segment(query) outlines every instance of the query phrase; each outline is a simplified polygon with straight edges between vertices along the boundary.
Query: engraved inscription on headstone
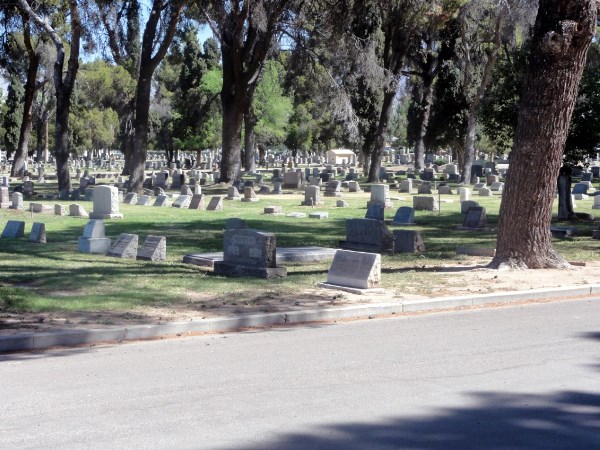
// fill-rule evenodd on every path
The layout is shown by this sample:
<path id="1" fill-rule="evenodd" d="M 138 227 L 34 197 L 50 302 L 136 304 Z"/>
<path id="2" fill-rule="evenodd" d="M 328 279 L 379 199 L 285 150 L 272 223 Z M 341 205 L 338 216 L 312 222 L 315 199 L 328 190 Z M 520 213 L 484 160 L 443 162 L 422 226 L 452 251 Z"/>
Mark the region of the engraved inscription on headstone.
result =
<path id="1" fill-rule="evenodd" d="M 484 207 L 471 207 L 467 212 L 465 219 L 463 223 L 463 228 L 478 229 L 485 228 L 486 224 L 486 211 Z"/>
<path id="2" fill-rule="evenodd" d="M 122 258 L 130 258 L 135 259 L 137 255 L 138 241 L 138 236 L 134 234 L 122 233 L 119 237 L 116 242 L 107 253 L 107 256 Z"/>
<path id="3" fill-rule="evenodd" d="M 24 237 L 24 232 L 25 222 L 21 221 L 9 220 L 6 224 L 1 236 L 1 238 L 17 238 Z"/>
<path id="4" fill-rule="evenodd" d="M 206 209 L 209 211 L 219 211 L 223 209 L 223 201 L 221 196 L 213 196 L 210 201 L 209 204 Z"/>
<path id="5" fill-rule="evenodd" d="M 327 280 L 327 284 L 360 289 L 366 289 L 379 288 L 381 280 L 381 255 L 373 253 L 368 253 L 343 250 L 338 250 L 328 272 Z"/>
<path id="6" fill-rule="evenodd" d="M 29 242 L 38 243 L 46 243 L 46 238 L 45 223 L 34 222 L 36 223 L 33 223 L 29 238 Z"/>
<path id="7" fill-rule="evenodd" d="M 160 236 L 148 235 L 144 241 L 142 247 L 138 248 L 136 260 L 140 260 L 159 261 L 164 261 L 166 258 L 166 237 Z"/>

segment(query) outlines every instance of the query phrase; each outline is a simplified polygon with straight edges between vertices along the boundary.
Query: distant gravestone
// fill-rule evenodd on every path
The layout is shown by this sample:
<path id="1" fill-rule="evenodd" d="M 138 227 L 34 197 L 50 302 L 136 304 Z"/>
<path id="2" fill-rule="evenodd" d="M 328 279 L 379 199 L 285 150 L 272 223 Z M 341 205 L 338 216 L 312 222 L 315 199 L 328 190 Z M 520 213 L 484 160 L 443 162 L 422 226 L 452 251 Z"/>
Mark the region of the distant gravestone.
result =
<path id="1" fill-rule="evenodd" d="M 460 197 L 460 200 L 461 202 L 470 200 L 470 191 L 468 188 L 464 187 L 459 187 L 458 189 L 458 193 Z"/>
<path id="2" fill-rule="evenodd" d="M 319 206 L 323 204 L 320 198 L 320 188 L 317 186 L 308 186 L 305 188 L 304 201 L 300 204 L 303 206 Z"/>
<path id="3" fill-rule="evenodd" d="M 186 195 L 179 195 L 175 201 L 173 202 L 172 207 L 179 208 L 187 208 L 189 205 L 191 200 L 190 196 Z"/>
<path id="4" fill-rule="evenodd" d="M 276 205 L 272 205 L 274 206 L 268 206 L 263 209 L 263 213 L 265 214 L 276 215 L 281 214 L 283 213 L 282 208 L 283 207 Z"/>
<path id="5" fill-rule="evenodd" d="M 141 206 L 149 206 L 151 205 L 151 201 L 152 199 L 150 195 L 140 195 L 137 200 L 136 205 Z"/>
<path id="6" fill-rule="evenodd" d="M 58 216 L 67 216 L 68 214 L 65 206 L 61 204 L 55 204 L 54 207 L 54 214 Z"/>
<path id="7" fill-rule="evenodd" d="M 199 210 L 205 210 L 204 194 L 194 194 L 191 200 L 188 208 L 190 209 Z"/>
<path id="8" fill-rule="evenodd" d="M 341 190 L 341 182 L 338 180 L 332 180 L 327 183 L 325 190 L 324 196 L 327 197 L 339 197 L 342 195 Z"/>
<path id="9" fill-rule="evenodd" d="M 573 195 L 578 194 L 587 194 L 588 189 L 589 187 L 587 183 L 588 182 L 582 182 L 580 183 L 576 183 L 573 187 L 571 192 Z"/>
<path id="10" fill-rule="evenodd" d="M 418 190 L 418 194 L 432 194 L 431 185 L 431 183 L 427 181 L 423 181 L 419 187 Z"/>
<path id="11" fill-rule="evenodd" d="M 118 195 L 119 193 L 117 187 L 101 185 L 94 188 L 93 207 L 92 213 L 90 214 L 90 218 L 95 219 L 119 219 L 123 218 L 123 215 L 119 213 L 119 199 Z"/>
<path id="12" fill-rule="evenodd" d="M 422 239 L 420 232 L 411 230 L 394 230 L 394 253 L 421 253 L 425 252 L 425 246 Z"/>
<path id="13" fill-rule="evenodd" d="M 467 212 L 466 216 L 463 223 L 463 228 L 470 229 L 481 229 L 486 227 L 486 211 L 484 207 L 471 207 Z"/>
<path id="14" fill-rule="evenodd" d="M 256 195 L 255 191 L 254 191 L 253 187 L 249 186 L 245 186 L 247 187 L 244 187 L 244 198 L 241 199 L 242 202 L 256 202 L 260 200 Z"/>
<path id="15" fill-rule="evenodd" d="M 160 236 L 148 235 L 144 241 L 143 245 L 139 249 L 138 247 L 136 258 L 138 260 L 161 261 L 166 260 L 166 237 Z"/>
<path id="16" fill-rule="evenodd" d="M 320 287 L 362 289 L 379 289 L 381 281 L 381 254 L 342 250 L 338 250 L 335 255 L 327 276 L 327 282 L 319 285 Z"/>
<path id="17" fill-rule="evenodd" d="M 138 241 L 138 235 L 125 233 L 121 233 L 115 243 L 110 249 L 107 253 L 107 256 L 116 257 L 126 259 L 134 259 L 137 257 Z"/>
<path id="18" fill-rule="evenodd" d="M 94 192 L 94 188 L 86 188 L 85 191 L 84 196 L 84 200 L 87 201 L 93 201 Z"/>
<path id="19" fill-rule="evenodd" d="M 79 238 L 78 245 L 78 252 L 95 253 L 105 254 L 110 249 L 111 243 L 111 239 L 105 237 L 105 229 L 103 220 L 99 219 L 91 219 L 86 225 L 84 229 L 83 236 Z"/>
<path id="20" fill-rule="evenodd" d="M 407 180 L 402 180 L 400 183 L 400 187 L 399 192 L 404 193 L 413 193 L 413 180 L 411 179 L 405 179 Z"/>
<path id="21" fill-rule="evenodd" d="M 340 208 L 347 207 L 348 207 L 348 203 L 344 200 L 337 200 L 336 203 L 336 207 Z"/>
<path id="22" fill-rule="evenodd" d="M 11 205 L 10 201 L 9 192 L 9 188 L 7 187 L 1 187 L 0 190 L 0 209 L 9 209 Z"/>
<path id="23" fill-rule="evenodd" d="M 23 196 L 24 195 L 19 192 L 13 192 L 11 199 L 12 199 L 11 208 L 12 209 L 19 210 L 23 210 Z"/>
<path id="24" fill-rule="evenodd" d="M 38 243 L 46 243 L 46 238 L 45 223 L 34 222 L 36 223 L 33 223 L 29 238 L 29 242 Z"/>
<path id="25" fill-rule="evenodd" d="M 287 273 L 286 268 L 276 267 L 276 239 L 274 234 L 249 229 L 225 230 L 223 242 L 223 261 L 214 261 L 214 274 L 237 277 L 249 276 L 263 278 L 285 277 Z"/>
<path id="26" fill-rule="evenodd" d="M 85 209 L 81 205 L 77 204 L 72 204 L 70 205 L 69 206 L 69 215 L 73 217 L 89 218 L 89 215 Z"/>
<path id="27" fill-rule="evenodd" d="M 317 219 L 327 219 L 328 217 L 328 212 L 312 212 L 308 214 L 309 219 L 310 218 Z"/>
<path id="28" fill-rule="evenodd" d="M 383 206 L 379 204 L 370 204 L 367 208 L 366 214 L 365 217 L 367 219 L 384 220 L 384 212 L 385 210 Z"/>
<path id="29" fill-rule="evenodd" d="M 242 219 L 236 218 L 230 218 L 225 220 L 225 229 L 227 230 L 240 229 L 247 229 L 248 227 L 247 223 Z"/>
<path id="30" fill-rule="evenodd" d="M 366 205 L 377 204 L 381 205 L 387 209 L 393 207 L 389 195 L 389 186 L 385 184 L 372 184 L 371 187 L 371 193 L 370 200 Z"/>
<path id="31" fill-rule="evenodd" d="M 393 252 L 393 235 L 383 221 L 371 219 L 346 219 L 346 240 L 340 242 L 340 247 L 344 249 L 369 252 L 382 253 L 389 253 Z"/>
<path id="32" fill-rule="evenodd" d="M 499 181 L 491 184 L 490 189 L 491 191 L 496 192 L 502 193 L 504 189 L 504 182 L 499 182 Z"/>
<path id="33" fill-rule="evenodd" d="M 461 214 L 466 214 L 471 207 L 479 207 L 479 206 L 478 202 L 469 200 L 465 201 L 462 201 L 461 204 Z"/>
<path id="34" fill-rule="evenodd" d="M 438 189 L 438 193 L 442 195 L 453 195 L 453 192 L 450 186 L 446 185 L 440 185 Z"/>
<path id="35" fill-rule="evenodd" d="M 154 203 L 153 206 L 158 207 L 163 207 L 167 206 L 168 202 L 168 196 L 164 194 L 159 194 L 161 195 L 157 195 Z"/>
<path id="36" fill-rule="evenodd" d="M 134 193 L 130 192 L 125 195 L 123 202 L 125 204 L 133 205 L 137 204 L 137 193 Z"/>
<path id="37" fill-rule="evenodd" d="M 358 182 L 356 181 L 349 181 L 348 184 L 348 188 L 349 192 L 353 193 L 362 192 L 362 191 Z"/>
<path id="38" fill-rule="evenodd" d="M 486 187 L 479 189 L 479 196 L 481 196 L 488 197 L 493 196 L 492 190 Z"/>
<path id="39" fill-rule="evenodd" d="M 283 189 L 299 189 L 302 184 L 302 172 L 286 172 L 283 176 Z"/>
<path id="40" fill-rule="evenodd" d="M 213 196 L 210 201 L 206 209 L 209 211 L 219 211 L 223 210 L 223 200 L 221 196 Z"/>
<path id="41" fill-rule="evenodd" d="M 405 206 L 398 208 L 391 225 L 415 225 L 414 218 L 414 208 Z"/>
<path id="42" fill-rule="evenodd" d="M 416 212 L 421 210 L 426 211 L 438 211 L 439 207 L 436 199 L 432 196 L 414 196 L 413 199 L 413 207 Z"/>
<path id="43" fill-rule="evenodd" d="M 1 236 L 1 238 L 11 238 L 11 239 L 24 237 L 25 222 L 21 221 L 9 220 L 6 224 Z"/>

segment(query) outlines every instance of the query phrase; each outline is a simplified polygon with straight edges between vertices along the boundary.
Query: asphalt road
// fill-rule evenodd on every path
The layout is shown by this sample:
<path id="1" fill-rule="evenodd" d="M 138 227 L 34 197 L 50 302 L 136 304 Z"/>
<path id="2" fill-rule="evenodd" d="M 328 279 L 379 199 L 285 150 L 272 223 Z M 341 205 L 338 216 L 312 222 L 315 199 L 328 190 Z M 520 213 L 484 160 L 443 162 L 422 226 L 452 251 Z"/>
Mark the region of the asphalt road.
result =
<path id="1" fill-rule="evenodd" d="M 425 448 L 443 449 L 454 448 L 600 448 L 600 299 L 593 299 L 425 315 L 324 325 L 277 328 L 269 330 L 108 346 L 0 356 L 0 449 L 37 448 L 110 449 L 191 448 L 342 448 L 346 449 Z"/>

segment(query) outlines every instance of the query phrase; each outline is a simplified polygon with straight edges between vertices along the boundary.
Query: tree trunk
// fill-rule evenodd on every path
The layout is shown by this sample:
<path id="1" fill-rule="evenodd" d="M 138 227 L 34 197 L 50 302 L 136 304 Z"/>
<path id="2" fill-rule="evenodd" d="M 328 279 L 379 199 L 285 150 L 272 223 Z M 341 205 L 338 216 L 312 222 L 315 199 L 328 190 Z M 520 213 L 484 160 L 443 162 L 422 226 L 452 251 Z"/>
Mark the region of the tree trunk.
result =
<path id="1" fill-rule="evenodd" d="M 228 183 L 233 181 L 238 178 L 241 172 L 241 134 L 244 117 L 244 108 L 243 103 L 238 96 L 234 96 L 227 93 L 230 89 L 226 89 L 224 84 L 221 98 L 222 100 L 222 156 L 220 164 L 220 181 Z"/>
<path id="2" fill-rule="evenodd" d="M 464 154 L 460 179 L 460 183 L 467 184 L 471 183 L 471 172 L 475 156 L 475 149 L 476 129 L 477 121 L 476 112 L 471 109 L 468 116 L 465 143 Z"/>
<path id="3" fill-rule="evenodd" d="M 511 156 L 505 191 L 502 198 L 496 256 L 490 267 L 549 268 L 567 267 L 568 263 L 556 253 L 551 244 L 550 226 L 557 175 L 560 167 L 566 139 L 588 48 L 595 31 L 597 8 L 595 0 L 541 0 L 535 25 L 526 83 L 520 105 L 514 147 Z"/>
<path id="4" fill-rule="evenodd" d="M 386 90 L 382 104 L 382 108 L 380 116 L 379 123 L 375 137 L 375 145 L 371 155 L 371 159 L 367 183 L 375 183 L 379 182 L 379 173 L 385 147 L 385 139 L 392 110 L 393 102 L 396 92 L 396 83 L 393 83 L 393 88 Z"/>
<path id="5" fill-rule="evenodd" d="M 423 170 L 425 166 L 424 162 L 425 150 L 425 139 L 429 123 L 433 95 L 434 73 L 426 73 L 423 78 L 423 96 L 421 106 L 421 110 L 419 132 L 415 146 L 415 170 Z"/>
<path id="6" fill-rule="evenodd" d="M 145 174 L 145 164 L 147 157 L 147 148 L 149 129 L 149 114 L 152 74 L 147 68 L 140 68 L 140 78 L 139 76 L 136 92 L 136 102 L 134 124 L 134 133 L 132 153 L 130 160 L 130 167 L 129 192 L 142 193 L 143 185 Z"/>
<path id="7" fill-rule="evenodd" d="M 559 200 L 558 205 L 558 220 L 563 221 L 576 219 L 577 217 L 574 211 L 571 195 L 572 171 L 571 167 L 565 165 L 560 168 L 557 186 Z"/>
<path id="8" fill-rule="evenodd" d="M 257 120 L 251 103 L 249 103 L 244 118 L 244 129 L 245 133 L 244 138 L 244 146 L 245 150 L 244 167 L 246 172 L 254 173 L 255 169 L 255 137 L 254 128 L 257 122 Z"/>

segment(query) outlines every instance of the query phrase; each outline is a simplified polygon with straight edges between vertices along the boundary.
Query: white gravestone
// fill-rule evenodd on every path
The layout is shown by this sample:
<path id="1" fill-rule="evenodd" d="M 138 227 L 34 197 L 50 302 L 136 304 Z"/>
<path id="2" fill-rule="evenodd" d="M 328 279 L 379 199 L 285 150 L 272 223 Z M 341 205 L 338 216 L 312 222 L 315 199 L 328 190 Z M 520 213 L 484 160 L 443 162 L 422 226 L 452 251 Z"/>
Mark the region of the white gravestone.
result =
<path id="1" fill-rule="evenodd" d="M 338 250 L 335 255 L 327 276 L 327 282 L 318 285 L 322 287 L 337 288 L 343 289 L 347 288 L 359 290 L 369 290 L 376 289 L 380 290 L 381 276 L 381 254 L 360 252 L 345 250 Z"/>
<path id="2" fill-rule="evenodd" d="M 122 219 L 123 215 L 119 213 L 119 206 L 118 187 L 101 185 L 94 188 L 93 203 L 93 209 L 90 215 L 90 219 Z"/>
<path id="3" fill-rule="evenodd" d="M 103 220 L 99 219 L 91 219 L 86 225 L 84 229 L 83 236 L 79 238 L 78 249 L 79 252 L 90 253 L 96 253 L 105 254 L 110 249 L 111 243 L 111 239 L 105 237 L 105 229 Z"/>

